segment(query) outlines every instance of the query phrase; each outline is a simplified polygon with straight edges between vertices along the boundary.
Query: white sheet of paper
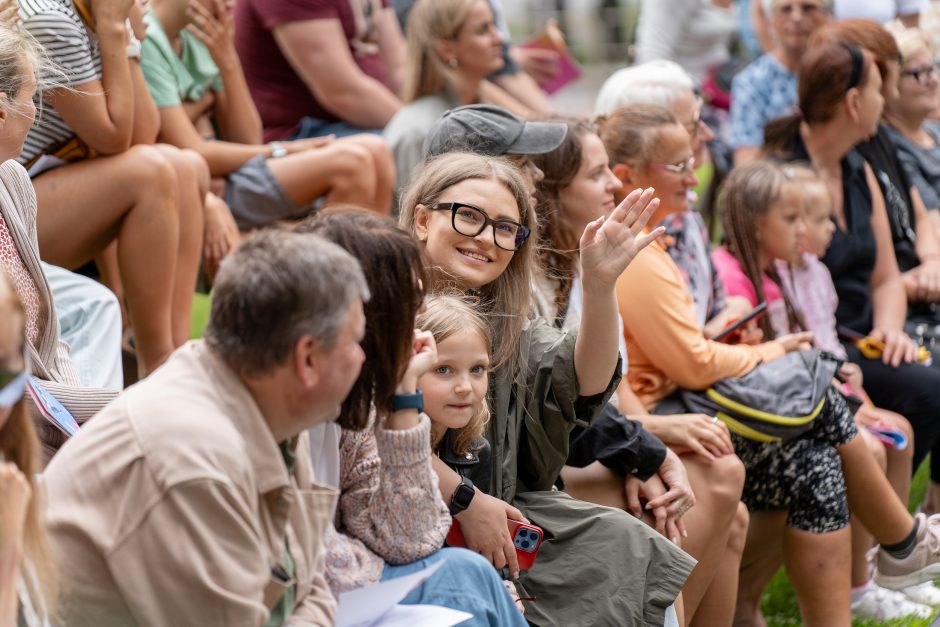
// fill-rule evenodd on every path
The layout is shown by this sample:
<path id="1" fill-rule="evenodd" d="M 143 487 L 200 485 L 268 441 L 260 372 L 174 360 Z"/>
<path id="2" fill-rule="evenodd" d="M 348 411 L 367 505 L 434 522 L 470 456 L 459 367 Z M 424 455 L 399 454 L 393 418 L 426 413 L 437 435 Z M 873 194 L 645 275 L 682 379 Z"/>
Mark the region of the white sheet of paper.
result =
<path id="1" fill-rule="evenodd" d="M 429 578 L 443 563 L 443 559 L 428 567 L 411 574 L 339 594 L 336 622 L 336 627 L 365 627 L 373 625 L 394 607 L 412 590 Z"/>
<path id="2" fill-rule="evenodd" d="M 374 627 L 450 627 L 464 622 L 474 616 L 469 613 L 440 606 L 416 604 L 417 605 L 397 605 L 380 618 L 378 622 L 374 623 Z"/>
<path id="3" fill-rule="evenodd" d="M 65 165 L 68 162 L 50 155 L 43 155 L 28 169 L 28 173 L 31 178 L 37 176 L 46 171 Z"/>

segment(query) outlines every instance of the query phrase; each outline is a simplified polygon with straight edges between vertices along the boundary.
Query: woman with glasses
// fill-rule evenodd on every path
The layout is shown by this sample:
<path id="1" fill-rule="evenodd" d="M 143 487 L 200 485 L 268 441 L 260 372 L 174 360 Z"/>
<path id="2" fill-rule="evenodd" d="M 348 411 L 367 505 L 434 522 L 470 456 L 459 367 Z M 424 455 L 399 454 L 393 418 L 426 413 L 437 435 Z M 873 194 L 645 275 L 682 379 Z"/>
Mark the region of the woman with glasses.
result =
<path id="1" fill-rule="evenodd" d="M 938 90 L 940 79 L 928 42 L 920 31 L 913 29 L 905 29 L 895 33 L 902 65 L 896 93 L 886 98 L 884 116 L 896 144 L 905 170 L 921 196 L 935 228 L 940 232 L 940 213 L 934 210 L 940 209 L 940 123 L 928 118 L 937 106 Z"/>
<path id="2" fill-rule="evenodd" d="M 430 160 L 403 196 L 401 224 L 422 243 L 431 274 L 432 292 L 450 287 L 477 295 L 494 339 L 492 355 L 494 373 L 488 399 L 493 413 L 485 434 L 494 451 L 490 486 L 475 486 L 469 500 L 461 496 L 459 476 L 436 463 L 443 498 L 457 507 L 456 516 L 469 546 L 489 558 L 498 569 L 508 565 L 512 577 L 519 575 L 520 594 L 538 599 L 526 609 L 526 618 L 537 625 L 608 624 L 663 624 L 665 610 L 675 599 L 692 566 L 692 560 L 670 542 L 624 512 L 577 501 L 553 489 L 567 457 L 569 433 L 576 423 L 587 424 L 603 407 L 619 382 L 615 281 L 624 268 L 659 232 L 639 234 L 656 205 L 651 190 L 636 190 L 610 213 L 591 221 L 579 242 L 583 300 L 582 322 L 578 333 L 562 333 L 540 318 L 529 319 L 535 252 L 534 231 L 536 218 L 518 170 L 503 159 L 453 152 Z M 531 570 L 521 574 L 505 520 L 525 518 L 544 529 L 546 539 Z M 692 505 L 689 498 L 672 501 L 674 510 Z M 668 493 L 650 504 L 656 507 L 676 496 Z"/>
<path id="3" fill-rule="evenodd" d="M 679 518 L 688 535 L 679 539 L 682 548 L 699 561 L 682 590 L 686 624 L 729 625 L 734 615 L 738 570 L 747 527 L 747 513 L 740 500 L 745 468 L 731 450 L 728 428 L 706 416 L 689 414 L 665 416 L 651 416 L 627 386 L 620 385 L 618 409 L 609 408 L 588 428 L 572 439 L 572 456 L 562 475 L 566 492 L 577 498 L 624 509 L 640 517 L 643 513 L 628 495 L 636 493 L 645 498 L 663 488 L 672 462 L 683 465 L 696 500 L 695 506 Z M 539 252 L 544 271 L 539 277 L 537 295 L 544 317 L 560 328 L 577 328 L 581 314 L 581 292 L 576 241 L 587 225 L 599 215 L 608 215 L 616 205 L 615 194 L 621 193 L 621 183 L 610 169 L 607 151 L 591 125 L 582 120 L 567 120 L 568 132 L 560 148 L 532 159 L 545 174 L 537 189 L 537 211 L 541 223 Z M 661 466 L 638 478 L 635 461 L 624 467 L 613 455 L 635 446 L 644 429 L 671 448 Z M 596 441 L 604 442 L 598 461 L 581 468 L 582 447 Z M 661 513 L 653 511 L 655 518 L 648 515 L 643 519 L 661 529 Z M 622 332 L 618 335 L 626 373 L 626 348 Z M 640 434 L 628 429 L 632 420 L 639 428 Z M 667 538 L 671 520 L 666 518 Z"/>

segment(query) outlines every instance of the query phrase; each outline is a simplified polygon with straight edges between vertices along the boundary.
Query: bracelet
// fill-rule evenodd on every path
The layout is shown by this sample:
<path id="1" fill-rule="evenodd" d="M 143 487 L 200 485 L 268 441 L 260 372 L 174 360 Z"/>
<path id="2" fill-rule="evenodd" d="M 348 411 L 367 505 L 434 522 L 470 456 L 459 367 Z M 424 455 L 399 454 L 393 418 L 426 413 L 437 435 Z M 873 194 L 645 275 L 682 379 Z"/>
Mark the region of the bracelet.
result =
<path id="1" fill-rule="evenodd" d="M 285 156 L 288 154 L 288 150 L 281 142 L 273 141 L 267 144 L 271 151 L 270 158 L 280 158 Z"/>

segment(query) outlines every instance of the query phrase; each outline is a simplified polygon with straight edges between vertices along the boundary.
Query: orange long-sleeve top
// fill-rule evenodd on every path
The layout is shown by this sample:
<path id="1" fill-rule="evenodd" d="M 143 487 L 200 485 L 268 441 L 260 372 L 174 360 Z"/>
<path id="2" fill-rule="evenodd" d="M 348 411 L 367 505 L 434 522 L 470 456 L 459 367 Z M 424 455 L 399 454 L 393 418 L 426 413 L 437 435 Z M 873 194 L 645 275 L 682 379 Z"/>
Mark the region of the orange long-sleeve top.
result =
<path id="1" fill-rule="evenodd" d="M 651 407 L 678 388 L 701 390 L 726 377 L 742 376 L 761 362 L 782 356 L 785 351 L 779 343 L 768 342 L 757 345 L 731 345 L 707 339 L 696 322 L 693 299 L 675 263 L 657 241 L 638 254 L 618 280 L 616 288 L 629 357 L 628 380 L 633 390 L 647 407 Z"/>

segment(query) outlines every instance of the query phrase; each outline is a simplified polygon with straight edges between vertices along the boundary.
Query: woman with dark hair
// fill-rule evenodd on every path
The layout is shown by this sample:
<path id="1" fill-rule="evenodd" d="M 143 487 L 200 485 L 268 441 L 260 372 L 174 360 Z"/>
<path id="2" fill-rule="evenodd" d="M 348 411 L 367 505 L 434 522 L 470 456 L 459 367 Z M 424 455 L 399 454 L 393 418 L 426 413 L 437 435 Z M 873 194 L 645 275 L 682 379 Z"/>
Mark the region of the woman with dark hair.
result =
<path id="1" fill-rule="evenodd" d="M 56 609 L 56 580 L 52 557 L 48 549 L 42 525 L 42 492 L 37 482 L 41 461 L 39 443 L 24 400 L 26 379 L 29 375 L 26 346 L 26 312 L 6 271 L 0 270 L 0 387 L 0 492 L 4 504 L 0 517 L 0 620 L 3 625 L 25 625 L 29 627 L 48 627 Z"/>
<path id="2" fill-rule="evenodd" d="M 421 251 L 412 237 L 389 220 L 363 209 L 344 207 L 323 212 L 299 225 L 296 230 L 315 233 L 345 248 L 359 261 L 369 286 L 370 298 L 365 305 L 364 366 L 342 408 L 338 423 L 344 428 L 339 439 L 338 500 L 335 535 L 326 541 L 326 575 L 334 594 L 405 575 L 443 559 L 444 564 L 435 576 L 407 596 L 404 602 L 440 605 L 473 613 L 472 626 L 526 625 L 494 569 L 483 557 L 461 548 L 440 549 L 452 521 L 439 495 L 437 480 L 431 468 L 430 424 L 417 389 L 418 378 L 432 367 L 438 356 L 432 335 L 414 328 L 415 318 L 421 306 L 426 278 Z M 323 440 L 313 433 L 313 441 Z"/>
<path id="3" fill-rule="evenodd" d="M 747 526 L 747 511 L 739 502 L 745 473 L 740 461 L 730 451 L 731 445 L 727 427 L 702 415 L 651 416 L 625 385 L 621 387 L 619 413 L 630 415 L 637 423 L 679 453 L 697 502 L 680 520 L 688 532 L 679 544 L 699 562 L 682 590 L 686 624 L 727 625 L 733 618 L 737 585 L 737 574 Z M 542 315 L 562 328 L 577 328 L 581 316 L 580 277 L 577 242 L 589 222 L 612 211 L 621 183 L 610 170 L 607 151 L 592 126 L 583 120 L 569 119 L 566 140 L 554 151 L 531 159 L 545 174 L 537 186 L 537 212 L 540 222 L 539 256 L 544 270 L 537 277 L 536 301 L 541 303 Z M 627 494 L 640 489 L 634 472 L 625 477 L 608 468 L 602 460 L 582 469 L 566 465 L 562 475 L 566 492 L 575 497 L 641 514 Z M 611 417 L 606 411 L 581 437 L 588 438 L 609 420 L 628 421 L 622 416 Z M 618 336 L 626 372 L 628 361 L 622 331 Z M 657 472 L 641 483 L 660 480 Z M 620 436 L 625 443 L 631 434 L 624 429 Z M 573 438 L 572 446 L 576 451 L 581 441 Z"/>

